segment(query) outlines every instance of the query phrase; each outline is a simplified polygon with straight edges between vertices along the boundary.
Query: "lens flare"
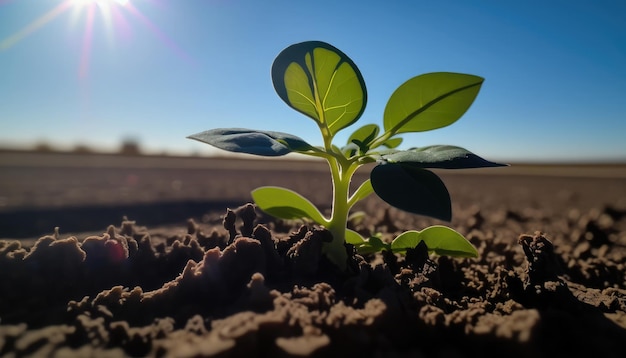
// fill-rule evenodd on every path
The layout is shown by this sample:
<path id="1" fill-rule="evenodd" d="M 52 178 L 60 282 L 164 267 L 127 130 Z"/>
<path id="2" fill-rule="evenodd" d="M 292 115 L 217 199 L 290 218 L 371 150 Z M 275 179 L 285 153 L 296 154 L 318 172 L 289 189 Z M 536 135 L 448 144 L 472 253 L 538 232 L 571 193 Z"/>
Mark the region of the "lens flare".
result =
<path id="1" fill-rule="evenodd" d="M 188 62 L 192 62 L 188 55 L 183 51 L 149 19 L 128 0 L 64 0 L 19 30 L 5 38 L 0 40 L 0 52 L 5 51 L 14 46 L 62 14 L 72 9 L 72 22 L 81 16 L 85 16 L 85 23 L 83 32 L 78 75 L 81 79 L 88 76 L 91 53 L 93 46 L 93 30 L 99 21 L 106 29 L 107 33 L 112 34 L 115 29 L 128 34 L 130 27 L 130 23 L 125 15 L 129 14 L 150 30 L 155 37 L 179 57 Z M 0 0 L 1 5 L 3 0 Z"/>
<path id="2" fill-rule="evenodd" d="M 0 51 L 5 51 L 36 31 L 61 14 L 70 9 L 73 1 L 64 1 L 64 2 L 56 6 L 15 33 L 4 39 L 0 43 Z"/>

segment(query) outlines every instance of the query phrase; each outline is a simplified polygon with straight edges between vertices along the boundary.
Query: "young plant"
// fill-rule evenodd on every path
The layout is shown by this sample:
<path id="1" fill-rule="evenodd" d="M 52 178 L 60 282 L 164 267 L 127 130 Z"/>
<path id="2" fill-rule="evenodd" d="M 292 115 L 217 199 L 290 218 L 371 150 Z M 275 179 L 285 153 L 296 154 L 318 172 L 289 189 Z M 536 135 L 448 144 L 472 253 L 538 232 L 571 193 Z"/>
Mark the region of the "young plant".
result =
<path id="1" fill-rule="evenodd" d="M 350 135 L 346 145 L 339 148 L 332 142 L 336 134 L 357 121 L 363 113 L 367 100 L 366 87 L 360 71 L 351 59 L 338 49 L 324 42 L 312 41 L 292 45 L 281 52 L 274 61 L 271 74 L 274 87 L 281 99 L 291 107 L 314 120 L 321 132 L 324 146 L 313 146 L 296 136 L 280 132 L 234 128 L 213 129 L 187 137 L 229 151 L 265 156 L 280 156 L 293 152 L 325 159 L 329 164 L 333 187 L 333 197 L 330 217 L 326 217 L 307 199 L 293 191 L 284 188 L 268 186 L 254 189 L 252 196 L 257 206 L 270 215 L 285 219 L 306 218 L 327 228 L 332 233 L 333 241 L 324 244 L 323 253 L 341 269 L 346 269 L 347 255 L 344 242 L 352 244 L 362 253 L 384 250 L 403 252 L 423 241 L 432 253 L 462 257 L 476 257 L 478 252 L 461 234 L 445 226 L 433 226 L 420 231 L 408 231 L 396 237 L 390 245 L 375 236 L 365 239 L 359 234 L 347 228 L 348 214 L 354 205 L 374 192 L 390 205 L 409 212 L 428 216 L 447 221 L 451 220 L 451 200 L 445 185 L 437 175 L 425 168 L 441 168 L 452 169 L 502 166 L 486 160 L 460 147 L 440 145 L 404 150 L 396 150 L 402 141 L 399 134 L 426 131 L 447 126 L 458 120 L 472 104 L 483 82 L 481 77 L 465 74 L 443 72 L 423 74 L 406 81 L 391 96 L 384 111 L 383 130 L 376 124 L 367 124 L 357 129 Z M 370 177 L 351 193 L 350 184 L 357 169 L 367 163 L 378 163 L 371 172 Z"/>

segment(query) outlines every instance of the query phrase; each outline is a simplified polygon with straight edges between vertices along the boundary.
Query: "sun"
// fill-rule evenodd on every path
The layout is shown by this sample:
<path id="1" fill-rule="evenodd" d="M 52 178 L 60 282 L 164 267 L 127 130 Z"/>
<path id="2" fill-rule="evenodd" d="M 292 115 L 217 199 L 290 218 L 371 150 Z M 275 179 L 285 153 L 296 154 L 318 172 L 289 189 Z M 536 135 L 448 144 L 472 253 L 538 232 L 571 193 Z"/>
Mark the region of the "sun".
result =
<path id="1" fill-rule="evenodd" d="M 74 9 L 73 17 L 75 22 L 83 13 L 85 16 L 85 27 L 83 31 L 83 42 L 80 62 L 79 75 L 82 79 L 87 75 L 91 55 L 92 41 L 92 33 L 97 21 L 95 15 L 96 12 L 100 14 L 100 22 L 105 28 L 107 33 L 111 36 L 115 28 L 126 22 L 122 14 L 117 8 L 123 8 L 126 10 L 132 10 L 134 9 L 128 0 L 66 0 L 67 4 Z"/>
<path id="2" fill-rule="evenodd" d="M 188 55 L 183 51 L 129 0 L 55 0 L 59 3 L 14 33 L 5 38 L 0 38 L 0 53 L 9 49 L 62 14 L 71 12 L 70 23 L 83 23 L 82 34 L 82 44 L 80 52 L 80 63 L 78 72 L 79 78 L 86 78 L 89 71 L 89 66 L 93 42 L 93 31 L 96 26 L 102 27 L 111 39 L 116 36 L 125 36 L 132 31 L 131 20 L 148 28 L 158 40 L 185 61 L 192 62 Z"/>

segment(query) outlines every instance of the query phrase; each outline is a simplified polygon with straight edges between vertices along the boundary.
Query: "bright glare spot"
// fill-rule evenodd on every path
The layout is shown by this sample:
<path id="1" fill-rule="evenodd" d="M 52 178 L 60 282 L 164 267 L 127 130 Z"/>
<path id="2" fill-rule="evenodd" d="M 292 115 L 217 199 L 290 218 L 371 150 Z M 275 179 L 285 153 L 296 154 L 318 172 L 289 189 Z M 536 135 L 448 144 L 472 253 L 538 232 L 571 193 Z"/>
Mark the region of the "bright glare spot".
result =
<path id="1" fill-rule="evenodd" d="M 176 44 L 169 38 L 143 14 L 132 5 L 130 0 L 64 0 L 19 30 L 7 37 L 0 38 L 0 53 L 7 50 L 25 38 L 41 28 L 60 15 L 72 9 L 71 23 L 75 23 L 81 15 L 85 15 L 79 74 L 81 78 L 88 74 L 91 51 L 93 43 L 93 32 L 97 22 L 96 14 L 101 15 L 97 18 L 101 20 L 100 25 L 105 27 L 108 36 L 112 36 L 114 28 L 124 34 L 129 32 L 129 25 L 125 14 L 130 14 L 145 25 L 161 42 L 186 60 L 189 60 L 188 56 L 180 50 Z M 7 0 L 0 0 L 1 4 Z"/>

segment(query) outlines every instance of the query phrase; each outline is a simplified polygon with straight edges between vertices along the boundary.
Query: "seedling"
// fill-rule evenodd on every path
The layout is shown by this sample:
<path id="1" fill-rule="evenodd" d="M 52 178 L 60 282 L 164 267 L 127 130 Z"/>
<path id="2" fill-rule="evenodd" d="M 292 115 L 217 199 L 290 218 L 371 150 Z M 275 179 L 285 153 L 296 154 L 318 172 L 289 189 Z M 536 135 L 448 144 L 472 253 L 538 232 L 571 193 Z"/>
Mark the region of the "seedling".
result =
<path id="1" fill-rule="evenodd" d="M 312 146 L 297 136 L 280 132 L 234 128 L 211 129 L 188 137 L 224 150 L 264 156 L 280 156 L 293 152 L 325 159 L 329 164 L 333 187 L 333 197 L 330 217 L 324 216 L 310 201 L 294 191 L 279 187 L 268 186 L 254 189 L 252 196 L 257 206 L 270 215 L 284 219 L 305 218 L 325 227 L 332 233 L 333 241 L 324 244 L 323 253 L 341 269 L 346 269 L 347 255 L 344 242 L 352 244 L 362 253 L 389 250 L 402 253 L 424 241 L 429 251 L 437 254 L 461 257 L 477 257 L 477 251 L 461 234 L 445 226 L 432 226 L 420 231 L 408 231 L 398 236 L 389 245 L 374 235 L 367 239 L 347 228 L 348 215 L 353 205 L 374 193 L 391 205 L 405 211 L 451 221 L 451 200 L 446 187 L 439 177 L 425 168 L 455 169 L 503 166 L 484 159 L 460 147 L 440 145 L 404 150 L 395 149 L 403 142 L 399 135 L 403 133 L 427 131 L 447 126 L 458 120 L 471 105 L 478 93 L 484 79 L 473 75 L 446 72 L 428 73 L 411 78 L 394 91 L 385 107 L 382 134 L 379 125 L 367 124 L 355 130 L 342 148 L 332 143 L 337 132 L 353 124 L 361 117 L 367 103 L 367 93 L 362 75 L 352 60 L 338 49 L 324 42 L 313 41 L 292 45 L 281 52 L 274 61 L 271 74 L 274 87 L 280 98 L 297 111 L 313 119 L 321 131 L 324 146 Z M 372 170 L 369 179 L 360 184 L 354 192 L 350 193 L 352 178 L 357 169 L 367 163 L 378 163 Z"/>

